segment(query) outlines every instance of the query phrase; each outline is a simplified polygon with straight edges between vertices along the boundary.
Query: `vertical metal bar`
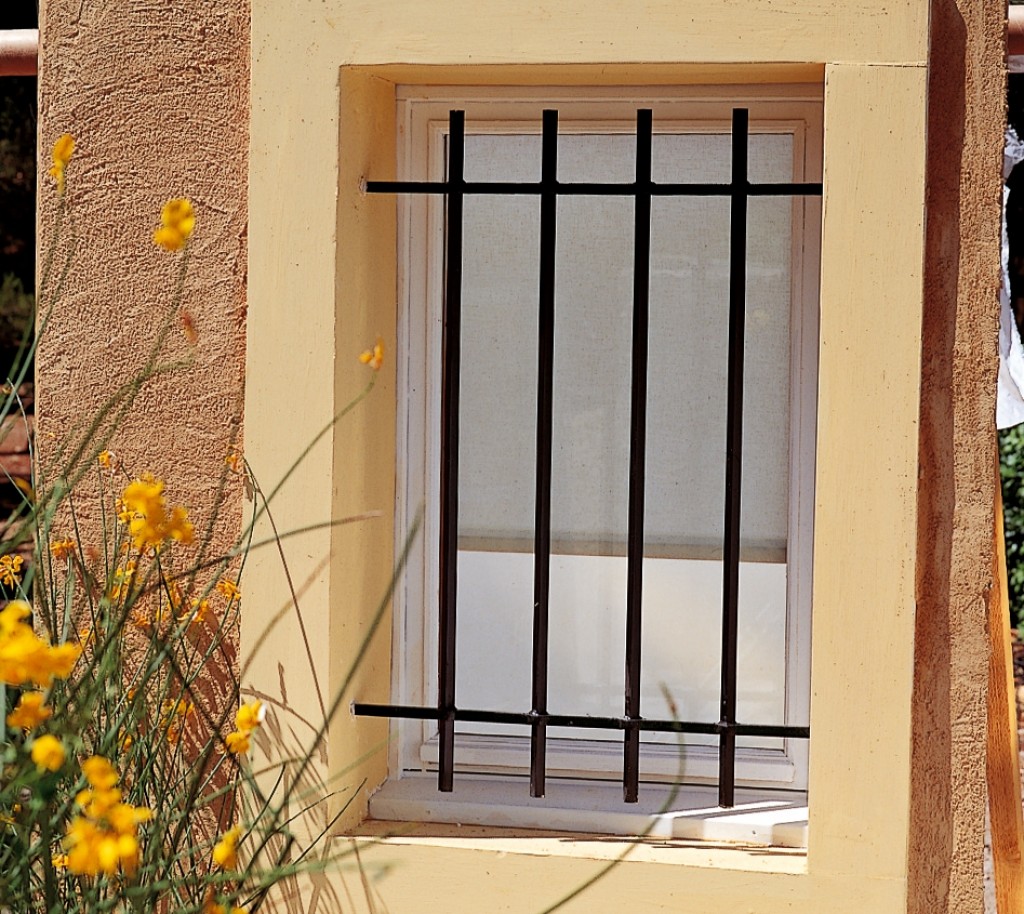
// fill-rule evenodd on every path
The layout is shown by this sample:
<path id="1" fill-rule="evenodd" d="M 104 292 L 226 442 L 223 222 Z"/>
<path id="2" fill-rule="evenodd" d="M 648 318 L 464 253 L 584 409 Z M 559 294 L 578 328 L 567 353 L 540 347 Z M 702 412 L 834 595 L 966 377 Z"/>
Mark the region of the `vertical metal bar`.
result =
<path id="1" fill-rule="evenodd" d="M 531 727 L 530 793 L 534 797 L 543 797 L 545 793 L 548 663 L 548 635 L 550 556 L 554 316 L 557 191 L 557 158 L 558 114 L 553 110 L 544 110 L 543 114 L 540 231 L 538 362 L 537 402 L 534 597 L 532 685 L 532 711 L 537 717 Z"/>
<path id="2" fill-rule="evenodd" d="M 446 264 L 445 297 L 443 306 L 441 423 L 439 649 L 438 669 L 439 751 L 438 789 L 449 793 L 453 788 L 456 651 L 456 607 L 458 540 L 459 396 L 460 385 L 464 154 L 464 112 L 452 110 L 449 117 L 446 234 Z"/>
<path id="3" fill-rule="evenodd" d="M 628 500 L 625 686 L 625 717 L 634 719 L 640 716 L 642 580 L 643 576 L 646 434 L 651 216 L 651 179 L 652 113 L 648 108 L 637 112 L 633 319 L 632 326 L 632 374 L 629 493 Z M 640 731 L 627 725 L 624 737 L 623 792 L 625 802 L 638 802 Z"/>
<path id="4" fill-rule="evenodd" d="M 734 806 L 736 732 L 737 653 L 742 447 L 747 211 L 748 189 L 747 161 L 748 155 L 748 110 L 734 108 L 732 127 L 732 154 L 730 238 L 730 268 L 726 461 L 723 574 L 720 743 L 719 750 L 719 806 L 726 807 Z"/>

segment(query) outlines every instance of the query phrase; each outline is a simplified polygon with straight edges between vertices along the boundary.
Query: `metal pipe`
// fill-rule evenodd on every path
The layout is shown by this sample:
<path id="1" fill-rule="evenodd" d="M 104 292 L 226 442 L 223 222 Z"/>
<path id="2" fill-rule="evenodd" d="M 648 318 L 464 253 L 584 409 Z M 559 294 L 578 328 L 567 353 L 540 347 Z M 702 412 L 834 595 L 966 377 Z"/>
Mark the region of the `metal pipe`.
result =
<path id="1" fill-rule="evenodd" d="M 1024 56 L 1024 6 L 1011 6 L 1008 10 L 1007 35 L 1007 43 L 1006 50 L 1007 56 Z"/>
<path id="2" fill-rule="evenodd" d="M 12 29 L 10 30 L 0 30 L 0 76 L 33 76 L 37 74 L 38 62 L 39 29 Z"/>

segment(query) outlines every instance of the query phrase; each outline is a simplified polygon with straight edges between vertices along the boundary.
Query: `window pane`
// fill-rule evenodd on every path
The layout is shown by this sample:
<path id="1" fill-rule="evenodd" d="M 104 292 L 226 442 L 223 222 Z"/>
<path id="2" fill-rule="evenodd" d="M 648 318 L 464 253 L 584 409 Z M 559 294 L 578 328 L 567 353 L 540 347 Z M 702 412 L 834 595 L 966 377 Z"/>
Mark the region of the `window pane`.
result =
<path id="1" fill-rule="evenodd" d="M 643 716 L 670 717 L 660 686 L 669 688 L 684 719 L 710 721 L 718 718 L 728 314 L 729 204 L 726 198 L 656 198 L 653 203 L 644 592 Z M 562 198 L 558 202 L 553 420 L 550 709 L 554 713 L 622 714 L 633 268 L 633 201 L 622 197 Z M 532 625 L 539 213 L 537 197 L 466 197 L 461 398 L 458 705 L 516 711 L 529 710 Z M 788 198 L 750 200 L 740 607 L 739 719 L 783 723 L 785 690 L 788 504 L 792 204 Z M 632 181 L 635 172 L 633 135 L 562 134 L 559 139 L 559 178 L 564 181 Z M 727 181 L 731 141 L 728 135 L 673 134 L 654 137 L 654 177 L 661 181 Z M 469 180 L 538 180 L 540 136 L 467 136 L 466 173 Z M 792 137 L 754 134 L 749 148 L 752 180 L 788 181 L 792 178 Z M 552 737 L 621 739 L 622 734 L 552 730 Z M 524 733 L 523 729 L 460 724 L 459 731 Z M 645 734 L 645 741 L 676 742 L 676 736 Z"/>

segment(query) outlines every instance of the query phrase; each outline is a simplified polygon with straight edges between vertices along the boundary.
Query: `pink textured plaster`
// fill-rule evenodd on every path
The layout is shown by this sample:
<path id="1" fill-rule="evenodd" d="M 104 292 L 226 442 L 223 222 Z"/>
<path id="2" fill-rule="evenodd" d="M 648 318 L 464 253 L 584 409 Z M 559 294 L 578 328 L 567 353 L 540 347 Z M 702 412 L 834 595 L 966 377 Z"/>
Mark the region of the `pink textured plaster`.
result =
<path id="1" fill-rule="evenodd" d="M 52 312 L 37 357 L 37 445 L 43 472 L 51 477 L 64 468 L 67 449 L 119 384 L 138 375 L 165 319 L 172 322 L 160 360 L 185 364 L 146 383 L 106 444 L 131 473 L 151 472 L 167 481 L 168 501 L 188 507 L 199 534 L 209 521 L 229 446 L 240 439 L 245 356 L 249 18 L 248 0 L 225 0 L 215 3 L 49 0 L 42 9 L 40 75 L 40 265 L 42 273 L 57 211 L 55 186 L 46 174 L 52 142 L 65 131 L 73 134 L 78 148 L 67 170 L 67 216 L 55 263 L 71 252 L 67 277 L 52 299 Z M 197 333 L 194 345 L 187 340 L 170 300 L 181 256 L 157 248 L 151 240 L 164 201 L 180 195 L 192 199 L 198 216 L 182 303 Z M 243 504 L 240 481 L 231 477 L 214 526 L 212 553 L 223 552 L 239 533 Z M 77 505 L 87 520 L 96 512 L 86 499 Z"/>

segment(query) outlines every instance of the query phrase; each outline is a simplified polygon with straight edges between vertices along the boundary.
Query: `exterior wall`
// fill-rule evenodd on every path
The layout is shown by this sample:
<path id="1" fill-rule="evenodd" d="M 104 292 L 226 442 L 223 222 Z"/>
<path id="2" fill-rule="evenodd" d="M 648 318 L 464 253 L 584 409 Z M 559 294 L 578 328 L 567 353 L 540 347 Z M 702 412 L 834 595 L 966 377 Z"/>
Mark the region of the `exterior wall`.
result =
<path id="1" fill-rule="evenodd" d="M 982 0 L 945 0 L 933 4 L 932 64 L 929 82 L 929 185 L 922 366 L 920 523 L 918 529 L 917 620 L 912 769 L 912 838 L 910 854 L 910 908 L 915 914 L 949 910 L 971 914 L 984 909 L 977 874 L 981 866 L 985 797 L 978 740 L 985 728 L 989 643 L 985 634 L 992 559 L 995 442 L 994 416 L 998 278 L 1001 189 L 994 175 L 1001 174 L 1005 105 L 1003 5 Z M 964 121 L 947 116 L 964 108 Z"/>
<path id="2" fill-rule="evenodd" d="M 985 661 L 983 602 L 990 564 L 993 482 L 991 471 L 1001 90 L 1000 5 L 978 0 L 858 0 L 838 5 L 796 0 L 755 0 L 746 4 L 653 2 L 637 8 L 617 0 L 499 5 L 481 24 L 469 2 L 253 1 L 251 231 L 246 238 L 248 8 L 244 0 L 153 6 L 48 0 L 43 14 L 40 122 L 42 148 L 69 129 L 80 145 L 69 172 L 69 200 L 78 215 L 77 259 L 40 351 L 39 451 L 48 460 L 77 420 L 100 404 L 111 377 L 130 377 L 166 305 L 174 264 L 149 241 L 166 197 L 189 195 L 200 215 L 184 301 L 200 333 L 192 369 L 148 384 L 112 445 L 129 466 L 162 474 L 175 498 L 195 507 L 210 504 L 224 454 L 242 419 L 243 361 L 247 455 L 268 492 L 367 379 L 354 356 L 380 333 L 394 352 L 393 217 L 358 192 L 358 176 L 386 177 L 394 166 L 393 101 L 395 82 L 662 83 L 822 78 L 826 87 L 826 218 L 824 226 L 811 774 L 811 845 L 806 858 L 675 847 L 671 859 L 643 850 L 565 911 L 962 912 L 980 911 Z M 394 361 L 388 360 L 369 399 L 315 445 L 275 498 L 278 526 L 291 529 L 371 510 L 382 512 L 360 525 L 318 529 L 284 542 L 303 613 L 275 619 L 290 600 L 279 562 L 257 556 L 248 575 L 243 651 L 251 662 L 245 684 L 271 701 L 281 742 L 306 742 L 334 696 L 378 700 L 388 689 L 390 657 L 387 616 L 348 692 L 339 692 L 389 579 L 393 556 Z M 535 911 L 594 874 L 609 856 L 608 844 L 433 828 L 366 850 L 367 863 L 392 866 L 378 890 L 393 912 Z M 386 725 L 341 714 L 335 720 L 313 789 L 372 787 L 386 775 Z M 242 495 L 235 491 L 221 513 L 218 543 L 227 544 L 240 524 Z M 52 190 L 43 182 L 40 239 L 48 237 L 54 214 Z M 939 137 L 966 107 L 962 148 Z M 245 245 L 251 254 L 247 341 Z M 350 807 L 350 825 L 365 808 L 366 789 Z"/>
<path id="3" fill-rule="evenodd" d="M 230 444 L 241 435 L 244 359 L 247 203 L 249 12 L 246 0 L 201 4 L 80 3 L 75 0 L 49 0 L 41 10 L 39 238 L 42 258 L 54 226 L 56 193 L 47 173 L 51 143 L 65 131 L 74 134 L 77 148 L 67 172 L 68 223 L 77 236 L 65 286 L 55 303 L 38 352 L 37 448 L 42 467 L 50 475 L 65 462 L 62 453 L 119 384 L 137 376 L 164 320 L 172 316 L 172 331 L 161 355 L 166 361 L 191 360 L 191 364 L 149 381 L 106 444 L 131 473 L 150 472 L 166 480 L 169 499 L 187 506 L 199 532 L 209 518 Z M 151 242 L 165 200 L 185 195 L 194 202 L 198 219 L 183 300 L 199 338 L 189 346 L 172 311 L 171 293 L 180 260 Z M 232 545 L 241 527 L 241 486 L 232 484 L 219 511 L 210 548 L 216 555 Z M 210 687 L 232 701 L 232 679 L 224 669 Z M 87 530 L 95 507 L 83 500 L 76 505 Z"/>
<path id="4" fill-rule="evenodd" d="M 568 910 L 652 910 L 869 911 L 926 910 L 924 880 L 908 881 L 908 869 L 938 859 L 949 873 L 947 897 L 968 911 L 980 885 L 979 811 L 984 774 L 979 705 L 968 699 L 955 761 L 972 805 L 948 817 L 943 832 L 922 837 L 933 797 L 911 791 L 911 750 L 915 604 L 920 595 L 943 592 L 919 554 L 918 493 L 924 293 L 929 3 L 827 5 L 804 3 L 692 4 L 684 17 L 672 4 L 647 4 L 642 17 L 616 2 L 506 6 L 490 12 L 485 30 L 462 2 L 366 4 L 297 5 L 289 16 L 268 0 L 256 0 L 254 11 L 250 370 L 246 415 L 252 461 L 271 479 L 286 472 L 289 460 L 269 447 L 271 418 L 281 413 L 280 379 L 303 388 L 305 411 L 292 423 L 301 442 L 323 428 L 362 382 L 354 355 L 376 336 L 393 333 L 395 262 L 386 207 L 359 193 L 360 177 L 388 178 L 394 146 L 393 96 L 395 83 L 609 84 L 772 79 L 776 63 L 824 65 L 826 102 L 822 312 L 814 612 L 810 845 L 805 868 L 774 859 L 755 867 L 736 851 L 630 861 Z M 391 841 L 371 855 L 394 866 L 380 890 L 391 911 L 496 910 L 535 911 L 598 869 L 598 854 L 579 841 L 573 854 L 538 839 L 487 831 L 473 838 L 433 828 Z M 311 653 L 320 679 L 339 689 L 357 644 L 371 633 L 370 611 L 385 588 L 390 521 L 382 517 L 367 528 L 311 534 L 293 549 L 305 582 L 305 627 L 331 632 Z M 394 368 L 388 363 L 372 398 L 290 483 L 281 510 L 292 525 L 327 516 L 323 500 L 334 478 L 335 516 L 392 503 L 395 483 L 392 449 Z M 342 716 L 334 724 L 321 778 L 346 770 L 346 779 L 372 787 L 384 777 L 385 753 L 362 754 L 387 736 L 384 724 Z M 310 332 L 291 367 L 274 355 L 284 322 L 273 303 L 301 280 L 307 293 L 297 305 Z M 280 659 L 305 652 L 298 624 L 275 628 L 275 645 L 252 651 L 254 682 L 276 685 Z M 387 632 L 378 635 L 348 694 L 373 702 L 388 692 Z M 991 419 L 991 401 L 974 386 L 991 381 L 964 365 L 961 388 L 942 390 L 947 402 L 972 400 L 971 428 Z M 245 620 L 256 626 L 284 601 L 278 574 L 268 565 L 253 567 L 268 597 L 264 616 Z M 918 725 L 924 692 L 950 703 L 970 657 L 958 653 L 952 678 L 918 690 Z M 297 698 L 303 683 L 289 666 L 286 718 L 316 714 L 314 701 Z M 945 629 L 922 630 L 917 656 L 953 654 Z M 981 316 L 964 334 L 963 345 L 994 352 L 992 329 Z M 983 627 L 974 602 L 956 617 L 975 643 Z M 991 480 L 971 481 L 979 505 L 991 497 Z M 276 385 L 258 383 L 254 369 L 269 366 Z M 941 484 L 941 494 L 958 510 L 956 489 Z M 952 460 L 953 441 L 941 440 L 941 459 Z M 350 824 L 361 814 L 359 798 L 349 808 Z M 996 170 L 978 192 L 993 193 Z M 294 49 L 303 48 L 303 67 L 294 67 Z M 925 406 L 934 409 L 935 388 L 928 387 Z M 322 382 L 334 377 L 333 401 Z M 440 891 L 424 895 L 427 877 Z"/>

